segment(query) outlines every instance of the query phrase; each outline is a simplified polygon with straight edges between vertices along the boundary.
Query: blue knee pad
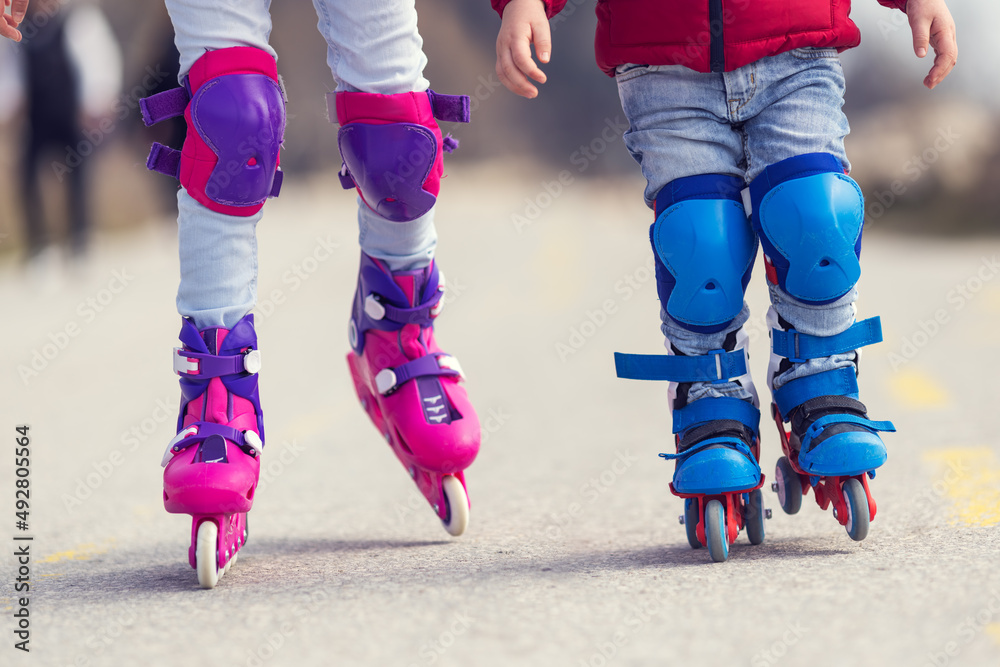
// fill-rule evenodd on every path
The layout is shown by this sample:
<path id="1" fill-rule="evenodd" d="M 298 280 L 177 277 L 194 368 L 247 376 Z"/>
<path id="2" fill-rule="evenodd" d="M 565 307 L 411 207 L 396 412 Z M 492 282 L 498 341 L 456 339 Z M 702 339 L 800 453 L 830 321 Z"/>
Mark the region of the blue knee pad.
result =
<path id="1" fill-rule="evenodd" d="M 757 238 L 747 219 L 740 193 L 743 187 L 742 179 L 725 175 L 711 174 L 681 178 L 667 184 L 656 197 L 657 218 L 649 231 L 655 258 L 657 289 L 662 306 L 670 317 L 689 330 L 702 333 L 720 332 L 739 314 L 757 251 Z"/>
<path id="2" fill-rule="evenodd" d="M 768 260 L 773 267 L 777 283 L 787 293 L 803 302 L 817 304 L 829 303 L 847 294 L 860 278 L 860 252 L 864 213 L 863 196 L 857 183 L 843 172 L 843 166 L 835 156 L 824 153 L 812 153 L 789 158 L 768 167 L 750 184 L 753 228 L 759 236 Z"/>

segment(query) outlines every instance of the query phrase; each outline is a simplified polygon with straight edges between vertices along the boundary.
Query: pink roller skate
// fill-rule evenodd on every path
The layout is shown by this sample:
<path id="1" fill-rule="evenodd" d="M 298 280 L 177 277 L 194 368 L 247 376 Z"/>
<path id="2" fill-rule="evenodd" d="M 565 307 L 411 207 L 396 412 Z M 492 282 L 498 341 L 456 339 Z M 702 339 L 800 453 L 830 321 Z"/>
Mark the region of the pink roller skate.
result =
<path id="1" fill-rule="evenodd" d="M 252 315 L 247 315 L 231 330 L 212 327 L 199 332 L 191 321 L 184 319 L 180 336 L 183 347 L 174 349 L 174 369 L 180 376 L 182 401 L 177 434 L 169 444 L 164 456 L 164 506 L 169 513 L 192 514 L 191 544 L 188 561 L 197 572 L 199 584 L 204 588 L 212 588 L 236 560 L 237 552 L 245 543 L 248 535 L 246 513 L 251 509 L 258 481 L 264 433 L 257 384 L 260 359 Z"/>
<path id="2" fill-rule="evenodd" d="M 434 340 L 433 320 L 440 311 L 443 287 L 435 264 L 420 270 L 391 273 L 381 262 L 362 253 L 359 278 L 349 330 L 350 341 L 353 351 L 346 356 L 355 387 L 362 406 L 431 505 L 449 533 L 456 536 L 462 534 L 467 526 L 470 506 L 465 486 L 464 470 L 475 460 L 480 444 L 480 425 L 476 413 L 459 381 L 463 378 L 457 360 L 441 351 Z"/>

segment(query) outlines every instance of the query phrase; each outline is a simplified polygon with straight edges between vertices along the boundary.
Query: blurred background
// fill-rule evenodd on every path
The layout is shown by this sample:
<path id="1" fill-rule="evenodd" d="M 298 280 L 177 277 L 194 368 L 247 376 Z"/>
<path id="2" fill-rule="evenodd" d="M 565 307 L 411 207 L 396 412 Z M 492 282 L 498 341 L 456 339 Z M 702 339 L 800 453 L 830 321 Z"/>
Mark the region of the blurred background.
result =
<path id="1" fill-rule="evenodd" d="M 166 12 L 158 2 L 34 0 L 35 20 L 28 18 L 24 45 L 0 44 L 0 263 L 22 262 L 34 255 L 40 268 L 84 258 L 88 244 L 124 230 L 171 221 L 175 183 L 164 177 L 148 174 L 142 166 L 151 140 L 180 144 L 183 126 L 142 128 L 136 100 L 173 84 L 177 65 Z M 1000 208 L 1000 89 L 992 85 L 1000 44 L 985 33 L 1000 20 L 1000 5 L 983 0 L 955 3 L 952 9 L 959 27 L 960 65 L 936 91 L 927 91 L 920 83 L 931 63 L 914 58 L 905 17 L 867 0 L 859 0 L 852 14 L 864 33 L 862 46 L 842 55 L 848 79 L 847 111 L 852 127 L 848 148 L 856 177 L 867 194 L 869 223 L 904 233 L 965 234 L 998 231 L 996 211 Z M 591 0 L 573 0 L 552 23 L 556 48 L 540 98 L 531 102 L 514 96 L 500 85 L 494 72 L 494 43 L 499 20 L 486 1 L 417 0 L 431 83 L 440 92 L 469 94 L 473 99 L 473 124 L 449 128 L 464 144 L 448 162 L 453 173 L 471 164 L 496 170 L 499 178 L 542 180 L 567 167 L 581 180 L 622 184 L 637 198 L 642 190 L 637 168 L 622 147 L 598 139 L 607 126 L 620 138 L 621 112 L 614 82 L 595 67 L 592 48 L 595 19 Z M 335 85 L 325 64 L 325 45 L 316 30 L 314 10 L 309 3 L 284 3 L 273 8 L 273 41 L 290 100 L 283 165 L 294 181 L 301 174 L 337 168 L 336 129 L 327 123 L 323 93 Z M 61 34 L 72 62 L 74 51 L 90 54 L 74 70 L 79 101 L 59 100 L 47 105 L 78 116 L 86 132 L 77 139 L 33 133 L 25 71 L 31 47 L 54 39 Z M 525 202 L 490 198 L 513 215 L 524 214 Z M 27 178 L 27 152 L 38 154 L 37 184 Z"/>

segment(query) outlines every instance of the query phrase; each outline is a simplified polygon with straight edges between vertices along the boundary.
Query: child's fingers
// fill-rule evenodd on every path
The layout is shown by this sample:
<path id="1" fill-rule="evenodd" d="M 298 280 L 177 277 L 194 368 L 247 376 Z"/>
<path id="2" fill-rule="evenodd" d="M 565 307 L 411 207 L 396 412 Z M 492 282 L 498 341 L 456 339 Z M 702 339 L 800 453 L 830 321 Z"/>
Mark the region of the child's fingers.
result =
<path id="1" fill-rule="evenodd" d="M 542 20 L 532 24 L 532 38 L 534 45 L 536 54 L 540 62 L 544 63 L 548 63 L 552 49 L 550 27 L 547 20 Z"/>
<path id="2" fill-rule="evenodd" d="M 5 14 L 3 17 L 4 21 L 0 21 L 0 36 L 11 39 L 17 42 L 21 41 L 21 34 L 15 27 L 17 24 L 12 17 Z"/>
<path id="3" fill-rule="evenodd" d="M 498 58 L 496 68 L 497 74 L 501 81 L 508 89 L 517 94 L 525 97 L 532 98 L 537 97 L 537 90 L 528 80 L 522 72 L 518 69 L 513 60 L 513 57 L 508 48 L 501 48 L 498 53 Z"/>
<path id="4" fill-rule="evenodd" d="M 934 20 L 931 30 L 930 43 L 935 52 L 935 62 L 924 82 L 927 87 L 932 89 L 948 75 L 957 63 L 957 56 L 958 52 L 954 22 L 948 16 Z"/>
<path id="5" fill-rule="evenodd" d="M 28 6 L 29 0 L 13 0 L 12 13 L 15 22 L 20 23 L 24 18 Z M 4 1 L 10 4 L 9 0 Z"/>
<path id="6" fill-rule="evenodd" d="M 931 18 L 915 11 L 909 17 L 912 35 L 914 52 L 920 59 L 927 55 L 930 36 Z"/>
<path id="7" fill-rule="evenodd" d="M 510 49 L 514 64 L 521 73 L 540 83 L 544 83 L 547 77 L 536 64 L 531 55 L 529 42 L 527 40 L 515 42 Z"/>

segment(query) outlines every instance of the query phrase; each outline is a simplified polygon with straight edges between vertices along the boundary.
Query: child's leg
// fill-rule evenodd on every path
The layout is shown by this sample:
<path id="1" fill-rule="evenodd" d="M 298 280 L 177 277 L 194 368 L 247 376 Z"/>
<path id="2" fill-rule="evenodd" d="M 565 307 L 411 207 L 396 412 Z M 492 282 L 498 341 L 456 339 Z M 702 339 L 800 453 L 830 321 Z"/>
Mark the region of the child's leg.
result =
<path id="1" fill-rule="evenodd" d="M 671 490 L 686 498 L 688 536 L 693 547 L 708 543 L 714 559 L 723 561 L 744 514 L 742 495 L 760 487 L 761 477 L 757 458 L 759 413 L 756 394 L 746 362 L 747 337 L 742 328 L 749 316 L 743 297 L 756 254 L 757 241 L 743 208 L 741 192 L 744 188 L 742 139 L 726 120 L 726 95 L 720 74 L 702 74 L 680 67 L 624 68 L 618 79 L 621 101 L 631 126 L 624 139 L 647 179 L 646 200 L 657 215 L 651 231 L 663 331 L 669 356 L 617 355 L 616 361 L 620 377 L 669 380 L 673 428 L 677 436 L 677 463 Z M 751 538 L 755 543 L 764 537 L 760 522 Z M 758 518 L 762 518 L 758 491 L 753 491 Z"/>
<path id="2" fill-rule="evenodd" d="M 257 258 L 255 229 L 265 200 L 279 188 L 278 152 L 285 128 L 284 101 L 277 75 L 274 51 L 267 44 L 270 25 L 267 1 L 201 3 L 167 0 L 181 59 L 181 87 L 143 100 L 142 113 L 148 125 L 183 113 L 188 127 L 182 152 L 155 144 L 147 166 L 180 179 L 178 224 L 181 276 L 177 305 L 182 316 L 181 347 L 174 350 L 174 369 L 180 376 L 182 398 L 177 433 L 164 456 L 164 505 L 169 512 L 193 515 L 190 560 L 202 585 L 210 588 L 230 564 L 247 537 L 245 516 L 252 506 L 258 479 L 264 432 L 257 383 L 260 359 L 251 309 L 256 297 Z"/>
<path id="3" fill-rule="evenodd" d="M 782 416 L 792 424 L 794 448 L 800 448 L 798 460 L 805 471 L 820 475 L 856 475 L 879 467 L 886 458 L 885 448 L 876 432 L 892 425 L 868 421 L 865 406 L 857 400 L 857 348 L 882 340 L 878 318 L 855 324 L 864 199 L 858 186 L 846 173 L 849 168 L 842 141 L 850 129 L 841 109 L 845 84 L 835 50 L 811 49 L 794 51 L 760 61 L 756 66 L 757 93 L 747 106 L 745 126 L 753 222 L 764 248 L 772 306 L 768 319 L 772 334 L 772 354 L 768 382 Z"/>
<path id="4" fill-rule="evenodd" d="M 478 418 L 460 382 L 462 375 L 456 360 L 442 352 L 435 342 L 433 326 L 442 304 L 444 282 L 433 259 L 436 242 L 433 213 L 443 168 L 443 154 L 458 144 L 442 135 L 435 119 L 468 122 L 468 98 L 434 94 L 421 73 L 426 62 L 417 26 L 413 0 L 376 0 L 370 1 L 314 0 L 321 32 L 329 44 L 328 61 L 339 87 L 327 97 L 331 119 L 339 121 L 338 145 L 344 162 L 341 183 L 358 189 L 361 265 L 351 322 L 349 364 L 361 403 L 451 534 L 464 531 L 469 505 L 464 486 L 464 469 L 471 464 L 479 449 L 480 431 Z"/>

